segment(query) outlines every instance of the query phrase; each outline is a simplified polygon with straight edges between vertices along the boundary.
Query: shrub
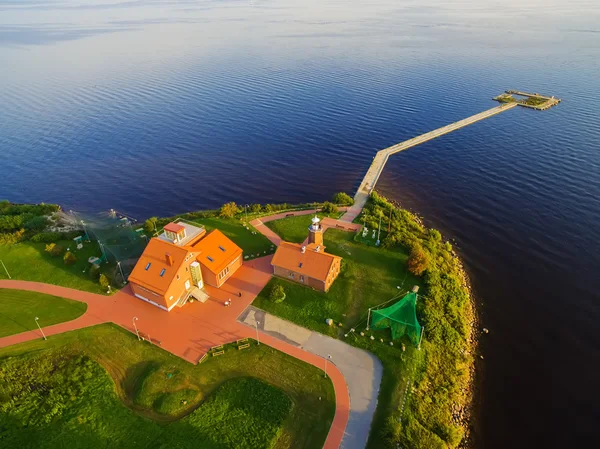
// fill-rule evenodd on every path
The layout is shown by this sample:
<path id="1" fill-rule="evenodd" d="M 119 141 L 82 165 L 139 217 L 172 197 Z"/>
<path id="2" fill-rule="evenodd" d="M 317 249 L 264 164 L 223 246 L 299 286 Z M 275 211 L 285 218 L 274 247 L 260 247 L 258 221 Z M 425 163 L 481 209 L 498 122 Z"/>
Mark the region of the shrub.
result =
<path id="1" fill-rule="evenodd" d="M 43 232 L 33 235 L 30 240 L 35 243 L 51 243 L 56 242 L 62 240 L 71 240 L 83 234 L 79 231 L 72 231 L 70 232 Z"/>
<path id="2" fill-rule="evenodd" d="M 220 208 L 219 212 L 219 216 L 225 218 L 232 218 L 241 211 L 235 202 L 230 202 L 225 204 Z"/>
<path id="3" fill-rule="evenodd" d="M 0 231 L 12 231 L 17 230 L 21 228 L 23 224 L 23 215 L 7 215 L 5 216 L 0 216 Z"/>
<path id="4" fill-rule="evenodd" d="M 49 224 L 49 220 L 44 216 L 34 216 L 27 220 L 24 224 L 25 229 L 35 231 L 41 231 L 45 229 Z"/>
<path id="5" fill-rule="evenodd" d="M 321 209 L 321 212 L 326 214 L 330 214 L 338 212 L 336 205 L 330 202 L 324 202 Z"/>
<path id="6" fill-rule="evenodd" d="M 72 252 L 68 251 L 64 254 L 64 256 L 63 258 L 65 265 L 72 265 L 77 262 L 77 258 Z"/>
<path id="7" fill-rule="evenodd" d="M 354 202 L 353 198 L 348 195 L 347 193 L 343 192 L 337 192 L 333 197 L 333 203 L 345 206 L 354 204 Z"/>
<path id="8" fill-rule="evenodd" d="M 90 277 L 94 280 L 99 280 L 100 274 L 100 268 L 96 265 L 92 265 L 88 273 Z"/>
<path id="9" fill-rule="evenodd" d="M 46 244 L 45 249 L 45 251 L 54 257 L 59 256 L 61 255 L 63 251 L 63 247 L 54 243 L 49 243 L 51 244 Z"/>
<path id="10" fill-rule="evenodd" d="M 21 229 L 17 231 L 12 233 L 0 233 L 0 244 L 3 244 L 8 245 L 15 244 L 23 240 L 25 232 L 25 229 Z"/>
<path id="11" fill-rule="evenodd" d="M 145 222 L 143 228 L 145 233 L 150 235 L 154 235 L 154 234 L 157 230 L 157 222 L 158 218 L 156 217 L 149 217 Z"/>
<path id="12" fill-rule="evenodd" d="M 429 258 L 427 254 L 420 245 L 415 245 L 411 250 L 408 260 L 408 265 L 409 271 L 413 274 L 418 276 L 422 274 L 428 267 L 429 263 Z"/>
<path id="13" fill-rule="evenodd" d="M 270 298 L 273 302 L 278 303 L 280 303 L 284 301 L 286 297 L 286 294 L 284 289 L 282 285 L 278 284 L 275 284 L 272 288 L 270 294 Z"/>
<path id="14" fill-rule="evenodd" d="M 102 288 L 106 290 L 110 286 L 110 282 L 108 278 L 105 274 L 100 274 L 99 279 L 99 283 Z"/>

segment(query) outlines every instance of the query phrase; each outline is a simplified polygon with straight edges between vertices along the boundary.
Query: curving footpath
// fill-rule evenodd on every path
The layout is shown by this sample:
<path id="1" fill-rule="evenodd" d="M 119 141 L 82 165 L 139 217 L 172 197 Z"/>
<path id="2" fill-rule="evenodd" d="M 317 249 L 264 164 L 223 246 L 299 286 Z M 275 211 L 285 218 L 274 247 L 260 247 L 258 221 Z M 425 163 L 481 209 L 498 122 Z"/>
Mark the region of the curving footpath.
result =
<path id="1" fill-rule="evenodd" d="M 186 360 L 195 364 L 214 346 L 233 342 L 242 338 L 255 338 L 256 329 L 236 320 L 248 307 L 272 277 L 271 255 L 246 262 L 220 289 L 204 286 L 210 297 L 207 302 L 190 304 L 167 313 L 136 298 L 127 286 L 110 297 L 44 283 L 15 280 L 0 280 L 0 287 L 45 293 L 87 303 L 87 310 L 83 315 L 74 320 L 42 328 L 44 333 L 49 336 L 104 323 L 114 323 L 135 334 L 132 318 L 137 317 L 136 324 L 141 337 Z M 381 365 L 378 360 L 348 364 L 349 360 L 357 357 L 346 358 L 337 355 L 343 353 L 338 345 L 346 346 L 350 350 L 361 351 L 338 340 L 331 339 L 337 349 L 329 349 L 337 358 L 327 365 L 327 372 L 333 384 L 336 398 L 336 409 L 333 422 L 324 445 L 324 449 L 359 449 L 365 446 L 375 409 L 381 376 Z M 320 344 L 303 346 L 291 340 L 287 340 L 261 329 L 259 338 L 262 342 L 291 356 L 324 370 L 326 365 L 324 347 Z M 253 220 L 250 224 L 278 246 L 282 240 L 263 223 L 291 216 L 314 214 L 314 209 L 276 214 Z M 0 348 L 42 338 L 38 329 L 0 338 Z M 359 226 L 325 217 L 323 227 L 335 227 L 354 232 Z M 313 341 L 325 336 L 303 329 L 314 335 Z M 223 307 L 226 300 L 231 302 L 230 307 Z M 359 368 L 365 364 L 366 370 Z"/>
<path id="2" fill-rule="evenodd" d="M 245 263 L 221 289 L 209 289 L 210 299 L 205 303 L 193 303 L 167 313 L 134 297 L 127 287 L 112 296 L 104 296 L 43 283 L 14 280 L 0 280 L 0 287 L 51 294 L 86 303 L 88 307 L 85 313 L 77 319 L 43 328 L 45 335 L 50 336 L 99 324 L 112 322 L 133 333 L 133 317 L 137 317 L 137 327 L 141 336 L 164 349 L 192 363 L 196 363 L 213 346 L 229 343 L 242 338 L 255 338 L 255 330 L 237 322 L 237 318 L 254 299 L 271 277 L 270 256 Z M 340 370 L 330 365 L 327 372 L 334 386 L 336 402 L 335 416 L 323 449 L 336 449 L 340 447 L 348 424 L 350 408 L 350 399 L 345 379 Z M 323 370 L 324 358 L 263 333 L 259 338 L 263 343 Z M 0 338 L 0 348 L 41 338 L 41 334 L 38 329 Z M 224 301 L 232 299 L 232 306 L 224 307 Z"/>

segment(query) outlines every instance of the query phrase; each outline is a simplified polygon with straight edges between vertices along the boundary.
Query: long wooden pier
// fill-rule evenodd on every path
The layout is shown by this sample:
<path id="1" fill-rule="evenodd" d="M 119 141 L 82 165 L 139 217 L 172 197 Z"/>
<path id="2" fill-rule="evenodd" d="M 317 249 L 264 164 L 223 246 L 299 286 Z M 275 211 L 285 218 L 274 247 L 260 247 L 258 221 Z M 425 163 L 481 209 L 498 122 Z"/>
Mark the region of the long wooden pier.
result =
<path id="1" fill-rule="evenodd" d="M 403 142 L 378 151 L 372 162 L 357 191 L 354 198 L 355 203 L 340 220 L 351 222 L 360 212 L 364 206 L 370 194 L 373 190 L 383 170 L 388 159 L 391 155 L 418 145 L 474 123 L 518 106 L 516 102 L 501 105 L 477 114 L 470 117 L 421 135 Z"/>

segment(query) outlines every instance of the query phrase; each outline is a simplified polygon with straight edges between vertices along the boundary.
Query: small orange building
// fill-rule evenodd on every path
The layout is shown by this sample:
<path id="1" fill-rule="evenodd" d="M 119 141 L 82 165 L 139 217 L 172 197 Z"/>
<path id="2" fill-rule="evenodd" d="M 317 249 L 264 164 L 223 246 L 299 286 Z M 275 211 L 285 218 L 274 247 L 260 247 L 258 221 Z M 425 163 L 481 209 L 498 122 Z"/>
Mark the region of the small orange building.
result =
<path id="1" fill-rule="evenodd" d="M 326 253 L 323 244 L 323 231 L 317 216 L 312 219 L 312 224 L 309 228 L 308 244 L 304 245 L 287 242 L 281 242 L 271 262 L 275 275 L 313 288 L 317 290 L 326 292 L 339 274 L 342 258 L 332 254 Z"/>
<path id="2" fill-rule="evenodd" d="M 135 296 L 164 310 L 169 311 L 177 305 L 183 306 L 191 296 L 203 302 L 209 297 L 203 290 L 204 283 L 216 287 L 221 287 L 226 280 L 233 275 L 242 264 L 243 252 L 239 247 L 217 229 L 207 234 L 202 226 L 181 221 L 171 223 L 164 227 L 164 231 L 160 236 L 152 238 L 128 279 Z"/>

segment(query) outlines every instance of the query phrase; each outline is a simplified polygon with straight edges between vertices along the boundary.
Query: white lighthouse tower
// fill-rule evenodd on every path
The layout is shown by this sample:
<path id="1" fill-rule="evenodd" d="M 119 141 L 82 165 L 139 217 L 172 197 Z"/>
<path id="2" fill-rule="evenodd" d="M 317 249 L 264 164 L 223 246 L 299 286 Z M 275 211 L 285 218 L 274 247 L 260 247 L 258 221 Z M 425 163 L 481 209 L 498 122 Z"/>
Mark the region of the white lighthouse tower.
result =
<path id="1" fill-rule="evenodd" d="M 312 223 L 309 227 L 308 243 L 323 247 L 323 231 L 322 227 L 320 223 L 320 219 L 315 215 L 312 219 Z"/>

